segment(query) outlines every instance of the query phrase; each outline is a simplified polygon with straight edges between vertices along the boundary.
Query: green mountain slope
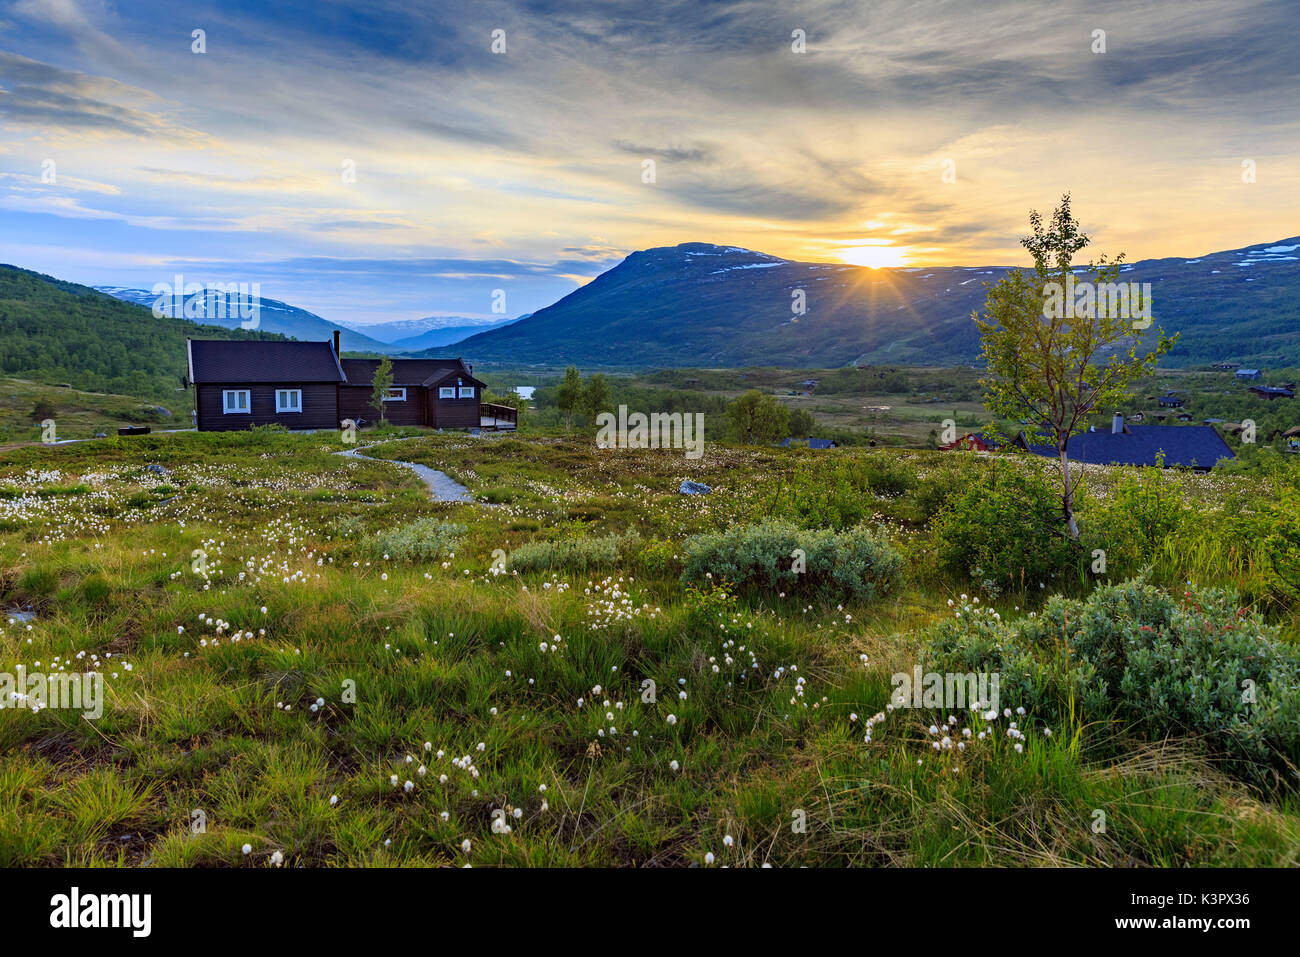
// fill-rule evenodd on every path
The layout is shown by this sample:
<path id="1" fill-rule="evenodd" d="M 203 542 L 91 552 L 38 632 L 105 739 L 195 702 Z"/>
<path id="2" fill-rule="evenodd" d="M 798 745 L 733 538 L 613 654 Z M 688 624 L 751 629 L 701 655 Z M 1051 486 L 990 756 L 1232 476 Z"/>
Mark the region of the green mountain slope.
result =
<path id="1" fill-rule="evenodd" d="M 689 243 L 640 251 L 556 303 L 512 325 L 473 336 L 456 344 L 457 352 L 476 362 L 552 365 L 569 362 L 630 368 L 779 366 L 827 368 L 850 364 L 955 365 L 975 363 L 981 349 L 971 313 L 984 307 L 986 287 L 1008 273 L 1008 267 L 932 267 L 905 269 L 870 269 L 840 264 L 794 262 L 741 248 Z M 1150 284 L 1156 325 L 1183 336 L 1164 364 L 1179 367 L 1226 359 L 1267 368 L 1300 364 L 1300 238 L 1189 258 L 1147 260 L 1124 266 L 1122 281 Z M 807 311 L 797 316 L 791 307 L 801 294 Z"/>
<path id="2" fill-rule="evenodd" d="M 149 309 L 121 301 L 92 289 L 12 266 L 0 264 L 0 374 L 54 384 L 66 384 L 83 391 L 113 393 L 173 401 L 186 369 L 186 338 L 241 339 L 284 339 L 280 335 L 201 325 L 189 321 L 154 317 Z"/>

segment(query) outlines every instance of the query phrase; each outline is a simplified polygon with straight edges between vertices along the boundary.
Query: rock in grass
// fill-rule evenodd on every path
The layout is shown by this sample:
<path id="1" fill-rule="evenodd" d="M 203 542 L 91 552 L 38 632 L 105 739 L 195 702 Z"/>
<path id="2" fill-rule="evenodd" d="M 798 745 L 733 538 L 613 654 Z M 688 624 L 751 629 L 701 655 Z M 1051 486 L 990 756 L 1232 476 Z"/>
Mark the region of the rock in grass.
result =
<path id="1" fill-rule="evenodd" d="M 682 494 L 707 494 L 712 491 L 711 487 L 706 485 L 688 480 L 684 480 L 681 484 L 679 491 Z"/>

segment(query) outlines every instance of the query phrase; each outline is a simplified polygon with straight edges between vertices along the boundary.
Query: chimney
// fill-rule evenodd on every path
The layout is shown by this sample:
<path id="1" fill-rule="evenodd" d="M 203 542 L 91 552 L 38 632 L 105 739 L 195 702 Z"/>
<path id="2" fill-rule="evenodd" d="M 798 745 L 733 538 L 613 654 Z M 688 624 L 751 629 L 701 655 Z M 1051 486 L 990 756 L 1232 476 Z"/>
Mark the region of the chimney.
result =
<path id="1" fill-rule="evenodd" d="M 333 346 L 336 357 L 341 355 L 340 349 L 341 331 L 336 328 L 333 332 Z"/>
<path id="2" fill-rule="evenodd" d="M 1111 430 L 1112 434 L 1123 434 L 1125 430 L 1123 417 L 1119 412 L 1114 412 L 1112 420 L 1112 426 Z"/>

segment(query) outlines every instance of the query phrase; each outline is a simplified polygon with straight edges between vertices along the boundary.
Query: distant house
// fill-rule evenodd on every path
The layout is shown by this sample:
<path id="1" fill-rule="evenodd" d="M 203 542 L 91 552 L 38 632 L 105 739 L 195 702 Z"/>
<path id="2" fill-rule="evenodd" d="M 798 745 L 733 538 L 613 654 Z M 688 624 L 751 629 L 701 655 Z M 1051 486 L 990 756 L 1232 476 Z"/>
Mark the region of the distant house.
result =
<path id="1" fill-rule="evenodd" d="M 809 438 L 805 440 L 791 437 L 787 437 L 778 444 L 782 448 L 801 447 L 807 447 L 811 449 L 829 449 L 838 447 L 838 443 L 832 440 L 827 439 Z"/>
<path id="2" fill-rule="evenodd" d="M 1171 394 L 1167 394 L 1158 398 L 1158 403 L 1161 407 L 1170 408 L 1179 408 L 1183 406 L 1183 401 L 1179 398 Z"/>
<path id="3" fill-rule="evenodd" d="M 345 419 L 372 421 L 379 417 L 370 403 L 377 360 L 339 358 L 339 334 L 335 333 L 334 342 L 207 340 L 191 339 L 187 341 L 189 382 L 195 387 L 196 425 L 200 431 L 242 430 L 255 425 L 279 424 L 292 429 L 337 429 Z M 441 428 L 476 428 L 482 426 L 481 393 L 484 384 L 472 375 L 472 368 L 459 359 L 392 359 L 393 383 L 385 398 L 385 418 L 398 425 L 424 425 Z"/>
<path id="4" fill-rule="evenodd" d="M 958 450 L 989 451 L 999 448 L 1000 444 L 999 440 L 986 433 L 968 433 L 956 439 L 952 442 L 938 446 L 942 450 Z"/>
<path id="5" fill-rule="evenodd" d="M 1237 368 L 1239 364 L 1231 362 L 1218 362 L 1211 365 L 1211 369 L 1218 371 L 1231 371 Z"/>
<path id="6" fill-rule="evenodd" d="M 1235 373 L 1235 378 L 1242 380 L 1257 380 L 1261 378 L 1262 374 L 1259 369 L 1247 368 L 1240 368 Z"/>
<path id="7" fill-rule="evenodd" d="M 1247 391 L 1258 397 L 1270 400 L 1281 398 L 1294 398 L 1294 389 L 1281 386 L 1252 386 Z"/>
<path id="8" fill-rule="evenodd" d="M 1212 426 L 1125 425 L 1121 416 L 1115 415 L 1110 429 L 1094 429 L 1069 437 L 1066 450 L 1067 458 L 1071 461 L 1089 464 L 1110 465 L 1153 466 L 1159 461 L 1165 467 L 1209 471 L 1219 460 L 1235 458 L 1234 453 Z M 1054 458 L 1058 456 L 1057 449 L 1051 445 L 1033 442 L 1022 432 L 1015 441 L 1018 446 L 1036 455 Z"/>

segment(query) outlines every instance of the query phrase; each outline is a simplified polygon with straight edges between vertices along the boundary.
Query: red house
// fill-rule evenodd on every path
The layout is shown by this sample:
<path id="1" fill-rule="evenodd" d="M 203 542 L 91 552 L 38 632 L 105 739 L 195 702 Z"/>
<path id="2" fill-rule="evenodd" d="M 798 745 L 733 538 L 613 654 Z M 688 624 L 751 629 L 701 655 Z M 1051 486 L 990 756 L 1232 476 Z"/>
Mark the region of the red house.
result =
<path id="1" fill-rule="evenodd" d="M 947 444 L 938 446 L 942 450 L 963 450 L 986 451 L 994 450 L 999 447 L 999 443 L 991 437 L 982 433 L 968 433 Z"/>

